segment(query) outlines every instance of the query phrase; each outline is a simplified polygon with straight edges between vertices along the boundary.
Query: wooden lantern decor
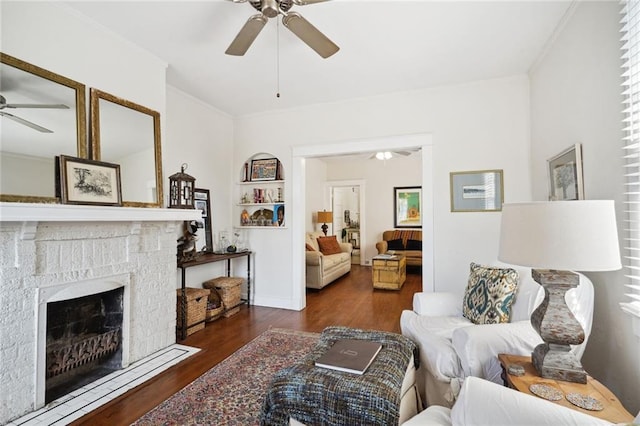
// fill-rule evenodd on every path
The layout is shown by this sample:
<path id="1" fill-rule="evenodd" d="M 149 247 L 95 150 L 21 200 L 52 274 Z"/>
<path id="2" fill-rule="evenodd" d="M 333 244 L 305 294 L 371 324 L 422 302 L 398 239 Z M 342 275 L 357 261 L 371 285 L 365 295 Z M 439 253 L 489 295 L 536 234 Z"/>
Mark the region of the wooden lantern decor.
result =
<path id="1" fill-rule="evenodd" d="M 169 202 L 169 208 L 190 209 L 195 209 L 194 200 L 194 196 L 195 178 L 183 172 L 189 167 L 185 162 L 181 166 L 181 171 L 170 176 L 169 179 L 170 183 Z"/>

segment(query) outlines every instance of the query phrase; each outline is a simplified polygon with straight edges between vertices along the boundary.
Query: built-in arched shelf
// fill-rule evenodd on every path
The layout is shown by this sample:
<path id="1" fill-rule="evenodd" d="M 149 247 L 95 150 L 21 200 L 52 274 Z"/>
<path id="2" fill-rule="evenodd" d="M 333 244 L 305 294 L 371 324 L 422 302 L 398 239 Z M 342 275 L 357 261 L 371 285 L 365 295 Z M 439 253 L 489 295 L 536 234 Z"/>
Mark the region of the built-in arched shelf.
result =
<path id="1" fill-rule="evenodd" d="M 236 226 L 242 228 L 276 229 L 285 227 L 285 215 L 284 170 L 282 164 L 278 158 L 268 153 L 257 153 L 251 157 L 243 164 L 238 185 L 237 198 L 237 213 L 235 221 Z"/>

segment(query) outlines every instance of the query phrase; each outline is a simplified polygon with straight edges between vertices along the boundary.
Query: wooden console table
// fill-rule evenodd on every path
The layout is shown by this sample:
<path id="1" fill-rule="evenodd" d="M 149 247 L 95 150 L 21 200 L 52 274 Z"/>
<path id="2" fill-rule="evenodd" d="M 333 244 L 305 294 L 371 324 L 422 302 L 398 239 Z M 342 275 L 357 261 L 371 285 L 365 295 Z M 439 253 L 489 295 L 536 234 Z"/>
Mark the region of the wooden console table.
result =
<path id="1" fill-rule="evenodd" d="M 251 251 L 244 251 L 242 252 L 218 254 L 214 253 L 208 253 L 199 255 L 193 260 L 180 263 L 176 266 L 181 269 L 181 282 L 182 300 L 181 307 L 182 313 L 180 329 L 180 340 L 186 339 L 187 335 L 186 294 L 186 270 L 191 267 L 222 261 L 226 261 L 226 275 L 231 277 L 231 260 L 236 258 L 247 257 L 247 298 L 241 300 L 250 306 L 251 294 Z"/>
<path id="2" fill-rule="evenodd" d="M 625 423 L 633 421 L 633 417 L 622 405 L 615 395 L 602 384 L 590 376 L 587 376 L 587 383 L 583 384 L 544 378 L 539 376 L 533 365 L 529 356 L 523 356 L 504 354 L 499 354 L 498 358 L 503 369 L 502 377 L 506 385 L 518 391 L 535 396 L 528 388 L 533 384 L 545 384 L 551 386 L 560 391 L 565 395 L 569 393 L 577 393 L 587 395 L 600 401 L 604 407 L 603 411 L 595 411 L 583 409 L 571 403 L 564 397 L 557 401 L 549 401 L 577 411 L 615 423 Z M 522 365 L 526 371 L 522 377 L 508 374 L 508 368 L 510 364 Z"/>

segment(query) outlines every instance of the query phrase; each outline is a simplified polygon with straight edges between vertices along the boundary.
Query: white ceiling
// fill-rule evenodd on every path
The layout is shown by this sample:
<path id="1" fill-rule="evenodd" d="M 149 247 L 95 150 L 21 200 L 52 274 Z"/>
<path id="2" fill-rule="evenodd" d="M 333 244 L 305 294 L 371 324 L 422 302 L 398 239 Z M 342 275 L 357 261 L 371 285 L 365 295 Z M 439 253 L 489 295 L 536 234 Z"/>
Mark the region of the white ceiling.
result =
<path id="1" fill-rule="evenodd" d="M 410 90 L 495 78 L 526 73 L 544 51 L 546 44 L 570 7 L 572 1 L 416 1 L 336 0 L 293 8 L 338 45 L 341 51 L 324 60 L 275 19 L 270 19 L 244 57 L 227 56 L 224 52 L 249 16 L 258 13 L 247 3 L 235 3 L 225 0 L 204 1 L 106 1 L 66 2 L 72 7 L 114 32 L 147 50 L 168 63 L 167 80 L 169 84 L 233 116 Z"/>

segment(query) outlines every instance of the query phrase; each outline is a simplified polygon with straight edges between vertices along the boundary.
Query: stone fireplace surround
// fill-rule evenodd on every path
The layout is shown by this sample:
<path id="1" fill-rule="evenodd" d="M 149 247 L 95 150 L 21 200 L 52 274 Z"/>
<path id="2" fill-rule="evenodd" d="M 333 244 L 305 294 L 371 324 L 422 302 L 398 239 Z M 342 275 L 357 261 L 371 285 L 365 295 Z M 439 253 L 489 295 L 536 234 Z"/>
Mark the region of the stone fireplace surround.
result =
<path id="1" fill-rule="evenodd" d="M 199 210 L 189 210 L 83 206 L 51 204 L 0 203 L 0 395 L 0 425 L 39 408 L 44 405 L 44 388 L 38 376 L 42 373 L 41 325 L 43 295 L 64 293 L 72 295 L 101 290 L 105 287 L 125 286 L 128 316 L 126 351 L 123 355 L 123 364 L 134 362 L 175 343 L 176 240 L 182 221 L 200 219 Z"/>

